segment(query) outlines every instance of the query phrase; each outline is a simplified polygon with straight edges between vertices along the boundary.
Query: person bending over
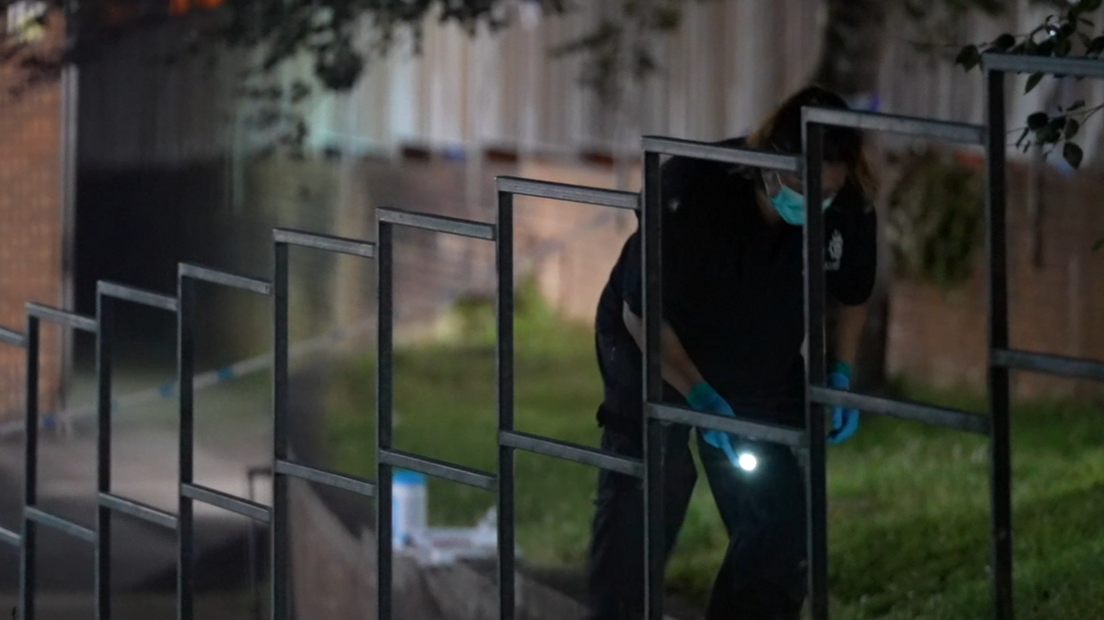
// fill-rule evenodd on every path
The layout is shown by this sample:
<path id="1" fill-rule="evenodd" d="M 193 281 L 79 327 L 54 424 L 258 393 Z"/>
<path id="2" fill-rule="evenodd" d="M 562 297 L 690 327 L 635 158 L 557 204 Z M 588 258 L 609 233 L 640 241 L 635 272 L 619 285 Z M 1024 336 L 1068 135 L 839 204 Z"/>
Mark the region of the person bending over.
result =
<path id="1" fill-rule="evenodd" d="M 707 412 L 796 427 L 804 427 L 804 389 L 803 176 L 675 156 L 661 167 L 663 287 L 662 368 L 665 401 Z M 699 458 L 731 541 L 707 603 L 707 620 L 798 619 L 806 594 L 805 475 L 795 454 L 786 447 L 698 429 Z M 605 393 L 598 411 L 602 448 L 625 457 L 642 458 L 641 241 L 639 229 L 627 241 L 601 295 L 596 320 L 596 348 Z M 873 179 L 864 157 L 861 133 L 850 129 L 826 128 L 824 139 L 825 278 L 829 295 L 844 305 L 863 304 L 871 294 L 876 270 L 876 215 L 871 206 Z M 633 620 L 642 617 L 644 569 L 642 480 L 603 469 L 599 481 L 588 559 L 588 582 L 593 620 Z M 801 108 L 807 105 L 846 108 L 839 95 L 811 86 L 790 97 L 749 137 L 726 140 L 716 144 L 752 147 L 790 155 L 802 153 Z M 691 429 L 683 425 L 669 426 L 664 467 L 666 555 L 672 550 L 698 476 L 689 445 Z M 828 441 L 843 441 L 858 429 L 858 411 L 835 409 Z M 830 386 L 848 388 L 850 368 L 838 360 L 829 367 Z M 756 462 L 739 462 L 741 452 L 753 446 Z"/>

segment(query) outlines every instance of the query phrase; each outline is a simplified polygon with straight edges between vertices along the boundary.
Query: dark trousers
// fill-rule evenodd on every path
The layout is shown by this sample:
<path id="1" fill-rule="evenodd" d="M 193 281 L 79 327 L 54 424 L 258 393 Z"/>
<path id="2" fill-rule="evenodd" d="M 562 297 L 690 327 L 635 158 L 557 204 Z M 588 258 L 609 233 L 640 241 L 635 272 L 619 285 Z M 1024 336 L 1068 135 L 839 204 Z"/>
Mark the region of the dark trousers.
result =
<path id="1" fill-rule="evenodd" d="M 709 620 L 797 620 L 806 594 L 806 571 L 805 488 L 802 468 L 789 447 L 760 443 L 749 445 L 759 459 L 759 466 L 752 473 L 737 469 L 722 451 L 706 444 L 696 432 L 702 465 L 731 542 L 714 583 L 705 618 Z M 591 600 L 591 620 L 637 620 L 643 616 L 644 532 L 643 481 L 634 477 L 601 470 L 588 561 L 588 583 Z M 691 429 L 680 424 L 667 427 L 664 472 L 666 557 L 670 555 L 687 510 L 697 476 L 689 444 Z M 604 425 L 601 448 L 627 457 L 642 458 L 642 437 L 639 427 Z"/>

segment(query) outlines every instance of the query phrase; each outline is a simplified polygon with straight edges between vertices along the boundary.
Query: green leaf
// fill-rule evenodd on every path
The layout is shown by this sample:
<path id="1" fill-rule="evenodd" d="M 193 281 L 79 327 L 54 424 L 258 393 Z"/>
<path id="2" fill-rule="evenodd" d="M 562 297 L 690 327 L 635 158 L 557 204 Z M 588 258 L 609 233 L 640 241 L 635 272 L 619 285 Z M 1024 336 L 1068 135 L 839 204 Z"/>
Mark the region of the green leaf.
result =
<path id="1" fill-rule="evenodd" d="M 1075 136 L 1078 132 L 1080 125 L 1078 121 L 1072 118 L 1066 123 L 1064 137 L 1067 140 L 1069 140 Z"/>
<path id="2" fill-rule="evenodd" d="M 1041 144 L 1055 144 L 1061 139 L 1061 131 L 1054 124 L 1049 124 L 1036 132 L 1037 141 Z"/>
<path id="3" fill-rule="evenodd" d="M 1073 169 L 1078 169 L 1082 161 L 1083 155 L 1082 149 L 1076 144 L 1068 142 L 1064 145 L 1063 152 L 1063 157 Z"/>
<path id="4" fill-rule="evenodd" d="M 1065 127 L 1067 122 L 1067 116 L 1056 116 L 1049 121 L 1048 126 L 1055 131 L 1060 133 Z"/>
<path id="5" fill-rule="evenodd" d="M 963 66 L 964 70 L 969 71 L 978 65 L 981 60 L 981 55 L 976 45 L 967 45 L 961 49 L 955 60 L 955 64 Z"/>
<path id="6" fill-rule="evenodd" d="M 1028 128 L 1034 131 L 1036 131 L 1046 126 L 1049 120 L 1049 116 L 1044 112 L 1037 112 L 1028 116 L 1027 121 Z"/>
<path id="7" fill-rule="evenodd" d="M 1040 82 L 1043 77 L 1043 73 L 1033 73 L 1027 81 L 1025 89 L 1025 94 L 1031 92 Z"/>
<path id="8" fill-rule="evenodd" d="M 1087 47 L 1086 54 L 1098 54 L 1104 51 L 1104 34 L 1093 39 Z"/>
<path id="9" fill-rule="evenodd" d="M 1015 37 L 1010 34 L 1006 33 L 1001 35 L 991 44 L 993 48 L 1005 53 L 1014 46 L 1016 42 Z"/>
<path id="10" fill-rule="evenodd" d="M 1100 8 L 1102 4 L 1102 0 L 1081 0 L 1076 6 L 1080 13 L 1088 13 L 1093 12 Z"/>
<path id="11" fill-rule="evenodd" d="M 1086 103 L 1085 100 L 1077 100 L 1067 108 L 1066 112 L 1072 112 L 1081 108 L 1085 106 Z"/>

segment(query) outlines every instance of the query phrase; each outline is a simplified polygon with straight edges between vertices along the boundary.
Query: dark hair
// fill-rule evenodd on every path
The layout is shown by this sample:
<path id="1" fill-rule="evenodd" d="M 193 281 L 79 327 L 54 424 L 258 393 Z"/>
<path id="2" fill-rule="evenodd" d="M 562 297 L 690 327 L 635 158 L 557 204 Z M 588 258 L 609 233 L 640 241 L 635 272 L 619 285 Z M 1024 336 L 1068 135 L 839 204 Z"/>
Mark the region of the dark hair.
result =
<path id="1" fill-rule="evenodd" d="M 818 86 L 814 85 L 804 88 L 787 98 L 748 138 L 749 146 L 791 154 L 802 154 L 802 108 L 806 106 L 816 106 L 843 109 L 848 109 L 848 105 L 840 95 Z M 874 194 L 874 178 L 863 152 L 863 141 L 861 132 L 852 128 L 826 127 L 824 134 L 823 149 L 825 161 L 846 164 L 853 178 L 865 194 L 871 198 Z"/>

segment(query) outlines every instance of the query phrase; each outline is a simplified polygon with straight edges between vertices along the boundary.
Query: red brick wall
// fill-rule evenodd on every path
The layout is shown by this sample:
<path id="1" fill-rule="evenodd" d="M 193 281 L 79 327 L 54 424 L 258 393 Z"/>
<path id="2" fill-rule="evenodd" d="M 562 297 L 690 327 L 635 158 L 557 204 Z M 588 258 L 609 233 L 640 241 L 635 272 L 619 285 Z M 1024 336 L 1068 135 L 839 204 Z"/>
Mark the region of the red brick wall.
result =
<path id="1" fill-rule="evenodd" d="M 10 87 L 25 83 L 26 75 L 11 61 L 0 64 L 0 325 L 22 331 L 24 327 L 24 306 L 29 300 L 59 306 L 62 289 L 62 212 L 60 186 L 61 170 L 61 87 L 56 79 L 30 87 L 16 100 L 9 95 Z M 25 356 L 21 350 L 0 344 L 0 419 L 10 418 L 22 410 Z M 61 376 L 60 329 L 43 328 L 41 367 L 42 409 L 47 410 L 57 405 Z M 34 43 L 34 47 L 46 48 L 60 42 L 63 29 L 60 18 L 50 19 L 46 38 Z"/>
<path id="2" fill-rule="evenodd" d="M 1104 251 L 1091 252 L 1092 243 L 1104 234 L 1104 212 L 1100 203 L 1104 188 L 1098 174 L 1087 172 L 1068 177 L 1051 172 L 1046 179 L 1042 229 L 1042 266 L 1033 263 L 1031 219 L 1027 208 L 1027 172 L 1016 165 L 1009 171 L 1008 244 L 1010 340 L 1013 348 L 1063 355 L 1104 359 Z M 984 388 L 986 355 L 986 305 L 987 269 L 983 257 L 969 284 L 947 293 L 928 286 L 898 281 L 892 294 L 889 370 L 930 381 L 936 385 Z M 1022 396 L 1082 397 L 1104 395 L 1100 385 L 1018 373 L 1013 376 L 1015 391 Z"/>
<path id="3" fill-rule="evenodd" d="M 1104 235 L 1104 214 L 1099 197 L 1104 195 L 1104 184 L 1097 174 L 1088 171 L 1067 177 L 1052 171 L 1045 181 L 1042 233 L 1043 265 L 1034 266 L 1030 218 L 1027 211 L 1027 170 L 1016 164 L 1009 169 L 1008 240 L 1011 343 L 1016 348 L 1056 354 L 1104 359 L 1104 249 L 1092 254 L 1092 242 Z M 986 297 L 987 275 L 983 248 L 972 281 L 950 292 L 910 282 L 895 282 L 892 297 L 888 357 L 889 371 L 942 387 L 985 388 L 986 364 Z M 538 280 L 546 297 L 566 315 L 590 323 L 598 296 L 625 238 L 636 227 L 630 213 L 627 220 L 614 220 L 594 228 L 562 252 L 537 265 Z M 554 220 L 527 219 L 523 207 L 532 201 L 518 200 L 522 213 L 517 216 L 517 243 L 561 236 L 594 218 L 597 208 L 557 204 Z M 519 174 L 533 178 L 608 187 L 616 185 L 612 171 L 559 164 L 526 162 Z M 1060 397 L 1104 395 L 1100 385 L 1016 373 L 1012 379 L 1019 395 Z M 846 333 L 857 339 L 859 323 L 851 322 Z M 862 311 L 847 318 L 862 320 Z"/>
<path id="4" fill-rule="evenodd" d="M 1009 248 L 1011 341 L 1015 348 L 1104 359 L 1104 251 L 1090 252 L 1093 241 L 1104 234 L 1104 214 L 1099 197 L 1104 195 L 1104 183 L 1095 172 L 1087 171 L 1068 177 L 1052 171 L 1046 179 L 1042 231 L 1043 265 L 1033 265 L 1030 221 L 1027 211 L 1027 171 L 1015 164 L 1009 171 Z M 984 388 L 986 356 L 986 273 L 982 248 L 972 281 L 950 292 L 899 280 L 893 288 L 888 359 L 890 372 L 944 387 Z M 595 221 L 606 211 L 601 208 L 518 198 L 515 219 L 516 254 L 520 257 L 556 239 L 571 238 L 562 252 L 553 253 L 531 265 L 543 294 L 564 315 L 591 325 L 599 294 L 623 243 L 636 226 L 632 213 L 612 213 L 609 220 Z M 368 204 L 402 206 L 488 221 L 494 217 L 490 210 L 469 213 L 456 197 L 463 195 L 463 164 L 439 162 L 417 165 L 406 162 L 399 168 L 390 163 L 367 165 L 355 175 L 364 182 Z M 456 265 L 446 265 L 450 240 L 425 235 L 416 244 L 404 239 L 400 264 L 434 276 L 414 278 L 396 275 L 398 297 L 403 301 L 418 299 L 438 300 L 445 283 L 457 278 Z M 617 187 L 615 172 L 609 167 L 550 161 L 521 161 L 514 170 L 503 164 L 492 173 L 603 187 Z M 1083 396 L 1102 394 L 1101 386 L 1028 375 L 1013 375 L 1020 395 Z M 463 247 L 478 251 L 478 274 L 464 273 L 466 283 L 492 282 L 491 246 L 462 241 Z M 849 339 L 856 340 L 862 311 L 847 317 Z M 283 175 L 323 174 L 305 167 L 298 170 L 280 169 Z M 632 169 L 627 176 L 639 183 L 640 169 Z M 493 188 L 487 187 L 482 195 L 493 197 Z M 367 308 L 375 302 L 366 298 Z"/>

